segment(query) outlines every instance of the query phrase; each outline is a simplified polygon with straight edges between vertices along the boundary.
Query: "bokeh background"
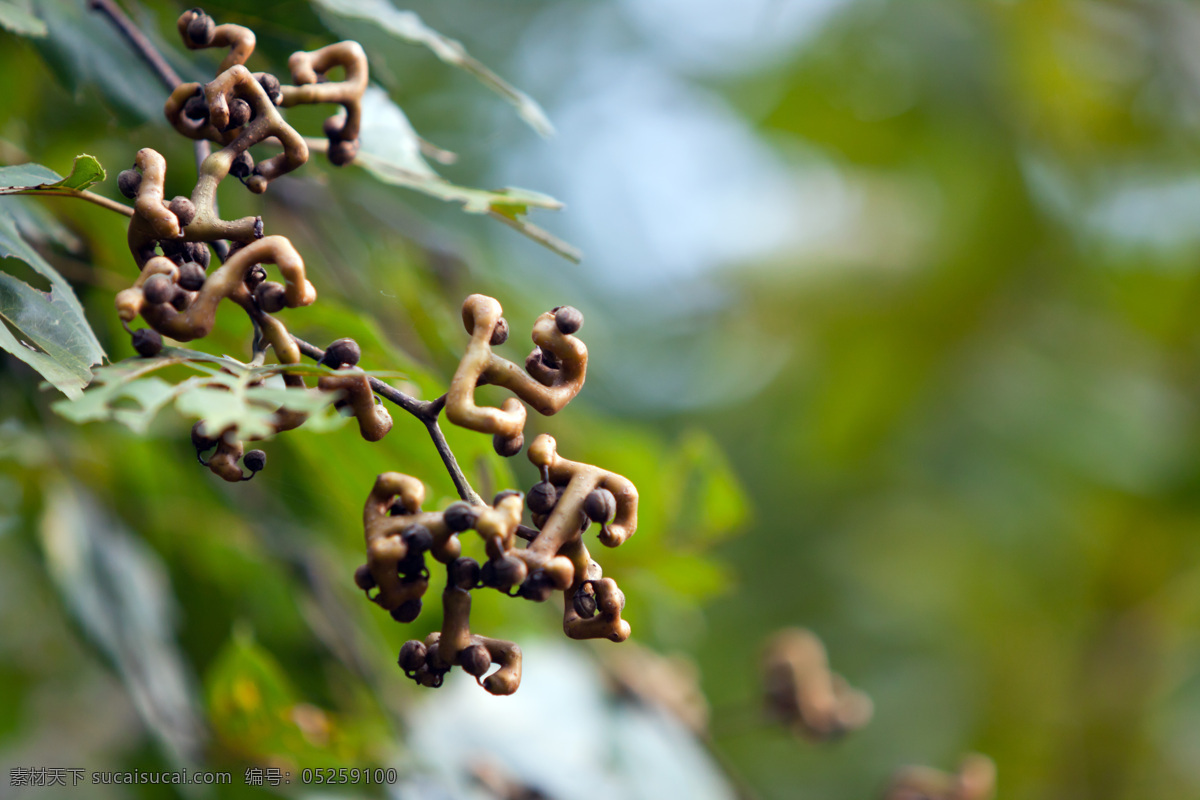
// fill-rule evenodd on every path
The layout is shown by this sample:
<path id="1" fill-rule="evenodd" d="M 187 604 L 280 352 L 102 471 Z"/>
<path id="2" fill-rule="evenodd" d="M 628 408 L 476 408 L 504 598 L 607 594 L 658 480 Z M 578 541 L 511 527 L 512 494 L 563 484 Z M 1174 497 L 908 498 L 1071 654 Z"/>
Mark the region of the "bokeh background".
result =
<path id="1" fill-rule="evenodd" d="M 317 786 L 240 787 L 246 767 L 395 766 L 401 779 L 391 797 L 490 797 L 466 773 L 487 762 L 555 797 L 879 798 L 893 769 L 910 762 L 952 769 L 964 752 L 988 753 L 999 767 L 998 797 L 1035 800 L 1184 798 L 1200 795 L 1200 313 L 1200 6 L 1168 0 L 575 0 L 422 0 L 402 4 L 541 102 L 558 133 L 542 139 L 473 78 L 374 28 L 313 5 L 247 2 L 205 5 L 216 18 L 256 29 L 259 65 L 281 71 L 288 53 L 352 36 L 365 43 L 378 79 L 426 140 L 459 155 L 440 172 L 465 185 L 530 187 L 567 203 L 533 221 L 585 251 L 576 266 L 492 220 L 316 160 L 260 198 L 223 186 L 225 216 L 258 213 L 302 251 L 322 301 L 286 315 L 291 330 L 319 344 L 355 335 L 369 367 L 398 369 L 427 398 L 444 387 L 465 341 L 456 310 L 466 293 L 485 291 L 501 300 L 516 333 L 540 310 L 567 302 L 583 310 L 592 362 L 586 391 L 561 415 L 531 424 L 558 437 L 563 452 L 632 477 L 644 503 L 637 537 L 599 559 L 625 589 L 636 645 L 559 643 L 555 609 L 477 593 L 475 630 L 516 639 L 527 651 L 527 676 L 516 698 L 494 699 L 457 674 L 438 692 L 417 690 L 393 665 L 400 642 L 438 626 L 436 590 L 417 624 L 401 627 L 359 596 L 349 577 L 363 556 L 359 510 L 377 472 L 418 474 L 443 506 L 454 495 L 420 426 L 404 417 L 383 444 L 367 445 L 351 431 L 290 433 L 267 445 L 269 468 L 249 484 L 227 485 L 192 462 L 187 419 L 165 412 L 145 438 L 112 424 L 72 425 L 48 408 L 56 395 L 10 356 L 0 361 L 0 796 L 205 797 L 155 786 L 12 790 L 10 768 L 232 769 L 235 785 L 217 796 L 315 793 Z M 95 154 L 110 172 L 98 191 L 116 198 L 115 176 L 144 145 L 168 156 L 170 195 L 191 193 L 191 148 L 161 121 L 161 88 L 102 21 L 71 0 L 32 0 L 51 35 L 36 41 L 0 31 L 0 163 L 40 162 L 64 173 L 76 152 Z M 875 699 L 875 720 L 864 730 L 832 744 L 809 744 L 763 717 L 757 659 L 765 636 L 799 624 L 825 639 L 834 668 Z M 112 311 L 112 295 L 133 278 L 121 221 L 102 209 L 64 199 L 3 200 L 33 220 L 43 251 L 74 284 L 111 359 L 133 355 Z M 451 430 L 452 445 L 484 493 L 537 480 L 523 457 L 501 464 L 485 437 Z M 212 53 L 183 55 L 171 30 L 181 6 L 143 2 L 134 13 L 187 78 L 209 74 Z M 696 738 L 655 703 L 689 688 L 696 679 L 710 710 L 704 736 Z M 206 349 L 247 358 L 248 326 L 228 311 Z M 381 797 L 379 787 L 336 786 L 321 796 Z M 629 683 L 666 665 L 668 678 L 638 694 Z M 320 112 L 294 118 L 318 131 Z"/>

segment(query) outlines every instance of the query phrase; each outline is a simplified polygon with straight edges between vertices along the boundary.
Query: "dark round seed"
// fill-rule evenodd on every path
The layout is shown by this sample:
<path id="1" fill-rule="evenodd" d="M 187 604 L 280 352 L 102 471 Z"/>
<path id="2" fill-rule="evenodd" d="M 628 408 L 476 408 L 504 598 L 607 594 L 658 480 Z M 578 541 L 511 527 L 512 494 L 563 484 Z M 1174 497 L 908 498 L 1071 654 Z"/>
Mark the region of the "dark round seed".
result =
<path id="1" fill-rule="evenodd" d="M 163 347 L 163 341 L 161 335 L 152 329 L 142 328 L 134 331 L 132 335 L 132 345 L 139 355 L 148 358 L 156 356 L 160 353 Z"/>
<path id="2" fill-rule="evenodd" d="M 555 313 L 555 322 L 557 327 L 561 333 L 569 335 L 578 332 L 583 325 L 584 321 L 583 314 L 573 307 L 569 306 L 562 306 L 557 309 Z"/>
<path id="3" fill-rule="evenodd" d="M 269 73 L 263 73 L 258 76 L 258 81 L 273 104 L 277 106 L 281 103 L 283 98 L 281 88 L 281 83 L 277 77 Z"/>
<path id="4" fill-rule="evenodd" d="M 474 588 L 479 582 L 481 572 L 479 563 L 469 557 L 459 557 L 447 565 L 449 583 L 457 588 L 467 590 Z"/>
<path id="5" fill-rule="evenodd" d="M 179 286 L 188 291 L 198 291 L 203 287 L 205 280 L 205 270 L 198 263 L 192 262 L 186 262 L 180 267 L 178 281 Z"/>
<path id="6" fill-rule="evenodd" d="M 183 113 L 185 117 L 196 122 L 206 122 L 209 117 L 209 109 L 206 101 L 203 95 L 197 94 L 187 100 L 183 108 Z"/>
<path id="7" fill-rule="evenodd" d="M 433 546 L 433 535 L 425 525 L 414 524 L 405 528 L 401 534 L 402 539 L 405 543 L 408 549 L 409 556 L 418 555 L 427 551 Z"/>
<path id="8" fill-rule="evenodd" d="M 191 441 L 195 449 L 199 452 L 203 452 L 213 448 L 218 444 L 218 439 L 207 436 L 202 433 L 203 421 L 197 421 L 191 429 Z"/>
<path id="9" fill-rule="evenodd" d="M 254 296 L 261 309 L 268 313 L 276 313 L 286 307 L 286 289 L 281 283 L 266 281 L 257 286 L 254 292 Z"/>
<path id="10" fill-rule="evenodd" d="M 235 98 L 229 105 L 229 122 L 225 129 L 230 130 L 236 129 L 244 126 L 251 120 L 252 114 L 252 109 L 249 103 L 245 100 L 241 98 Z"/>
<path id="11" fill-rule="evenodd" d="M 551 596 L 554 587 L 550 579 L 543 570 L 538 570 L 529 575 L 521 586 L 520 593 L 522 597 L 537 602 L 544 602 Z"/>
<path id="12" fill-rule="evenodd" d="M 483 676 L 491 666 L 491 657 L 486 647 L 481 644 L 475 644 L 464 649 L 459 655 L 458 660 L 465 672 L 477 678 Z"/>
<path id="13" fill-rule="evenodd" d="M 253 158 L 248 151 L 244 151 L 235 158 L 230 167 L 229 174 L 240 180 L 247 178 L 253 171 L 254 167 L 254 162 Z"/>
<path id="14" fill-rule="evenodd" d="M 353 367 L 357 365 L 361 357 L 361 350 L 358 344 L 351 338 L 342 338 L 333 342 L 326 348 L 324 356 L 319 363 L 334 369 L 346 366 Z"/>
<path id="15" fill-rule="evenodd" d="M 494 329 L 489 342 L 491 346 L 498 346 L 504 344 L 507 340 L 509 336 L 509 325 L 506 319 L 501 317 L 498 321 Z"/>
<path id="16" fill-rule="evenodd" d="M 205 46 L 211 43 L 215 33 L 215 22 L 210 16 L 197 9 L 195 15 L 188 24 L 186 30 L 188 38 L 194 45 Z"/>
<path id="17" fill-rule="evenodd" d="M 590 618 L 594 616 L 597 610 L 597 605 L 595 595 L 584 590 L 587 584 L 573 595 L 573 606 L 576 613 L 585 618 Z"/>
<path id="18" fill-rule="evenodd" d="M 469 529 L 475 524 L 476 514 L 467 503 L 461 501 L 451 504 L 443 513 L 443 519 L 448 528 L 456 532 L 460 532 Z"/>
<path id="19" fill-rule="evenodd" d="M 355 584 L 363 591 L 368 591 L 377 585 L 368 565 L 364 563 L 356 569 L 354 575 Z"/>
<path id="20" fill-rule="evenodd" d="M 557 370 L 561 368 L 561 363 L 557 356 L 552 352 L 548 350 L 542 350 L 541 360 L 547 370 Z"/>
<path id="21" fill-rule="evenodd" d="M 511 457 L 517 454 L 522 450 L 524 443 L 523 433 L 519 433 L 511 437 L 505 437 L 499 434 L 493 436 L 493 447 L 496 453 L 503 457 Z"/>
<path id="22" fill-rule="evenodd" d="M 322 127 L 324 135 L 332 142 L 341 141 L 342 135 L 346 121 L 346 116 L 339 114 L 325 119 Z"/>
<path id="23" fill-rule="evenodd" d="M 424 666 L 427 654 L 425 645 L 420 640 L 408 640 L 401 648 L 399 652 L 398 664 L 403 671 L 407 673 L 414 672 Z"/>
<path id="24" fill-rule="evenodd" d="M 526 503 L 531 512 L 544 515 L 550 513 L 554 508 L 558 499 L 558 489 L 548 481 L 542 481 L 533 486 L 526 497 Z"/>
<path id="25" fill-rule="evenodd" d="M 391 610 L 390 614 L 395 621 L 405 623 L 411 622 L 418 617 L 422 609 L 422 601 L 419 599 L 412 599 L 402 604 L 395 609 Z"/>
<path id="26" fill-rule="evenodd" d="M 424 667 L 434 674 L 443 674 L 448 670 L 439 663 L 439 643 L 435 642 L 426 649 Z"/>
<path id="27" fill-rule="evenodd" d="M 612 521 L 616 512 L 616 500 L 611 491 L 603 488 L 597 488 L 589 493 L 586 497 L 583 506 L 584 513 L 592 521 L 604 523 Z"/>
<path id="28" fill-rule="evenodd" d="M 136 196 L 141 183 L 142 178 L 141 174 L 134 169 L 126 169 L 119 173 L 118 178 L 118 188 L 122 195 L 129 199 L 134 199 Z"/>
<path id="29" fill-rule="evenodd" d="M 198 264 L 203 270 L 207 270 L 211 259 L 211 253 L 206 243 L 202 242 L 186 242 L 182 250 L 185 262 L 189 261 Z"/>
<path id="30" fill-rule="evenodd" d="M 143 285 L 143 294 L 147 303 L 154 305 L 165 303 L 172 299 L 175 287 L 168 275 L 162 274 L 156 274 L 149 277 Z"/>
<path id="31" fill-rule="evenodd" d="M 339 140 L 331 143 L 328 149 L 327 156 L 330 162 L 336 166 L 344 166 L 352 161 L 356 156 L 359 149 L 359 144 L 357 139 L 353 140 Z"/>
<path id="32" fill-rule="evenodd" d="M 519 496 L 522 494 L 515 490 L 503 490 L 496 494 L 493 500 L 493 507 L 497 507 L 504 499 L 510 496 Z"/>
<path id="33" fill-rule="evenodd" d="M 243 459 L 244 466 L 253 473 L 257 473 L 261 471 L 265 468 L 267 460 L 267 455 L 264 450 L 256 449 L 246 453 Z"/>
<path id="34" fill-rule="evenodd" d="M 506 557 L 498 559 L 489 559 L 481 568 L 480 581 L 486 586 L 506 591 L 518 580 L 521 565 L 514 559 Z"/>
<path id="35" fill-rule="evenodd" d="M 247 271 L 244 281 L 245 285 L 253 292 L 260 285 L 266 280 L 267 273 L 264 267 L 256 264 L 251 269 Z"/>
<path id="36" fill-rule="evenodd" d="M 189 304 L 189 297 L 188 293 L 181 290 L 177 285 L 172 285 L 173 294 L 169 302 L 176 311 L 185 311 Z"/>
<path id="37" fill-rule="evenodd" d="M 177 217 L 181 228 L 190 225 L 195 218 L 196 214 L 196 209 L 190 198 L 183 196 L 176 196 L 170 202 L 168 206 L 169 210 Z"/>

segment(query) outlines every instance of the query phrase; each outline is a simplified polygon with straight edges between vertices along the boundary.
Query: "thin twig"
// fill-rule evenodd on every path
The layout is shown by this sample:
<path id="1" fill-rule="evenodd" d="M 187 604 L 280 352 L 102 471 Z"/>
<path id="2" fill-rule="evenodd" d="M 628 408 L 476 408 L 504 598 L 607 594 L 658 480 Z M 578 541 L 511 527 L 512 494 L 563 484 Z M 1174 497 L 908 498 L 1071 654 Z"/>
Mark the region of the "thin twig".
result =
<path id="1" fill-rule="evenodd" d="M 396 405 L 422 422 L 425 426 L 461 498 L 474 505 L 487 505 L 472 487 L 465 476 L 438 423 L 438 418 L 445 404 L 445 395 L 430 401 L 419 400 L 369 375 L 368 380 L 374 393 Z M 293 335 L 293 340 L 304 355 L 319 362 L 324 356 L 324 350 Z"/>
<path id="2" fill-rule="evenodd" d="M 113 24 L 157 75 L 170 92 L 183 81 L 150 41 L 113 0 L 90 0 L 89 7 L 106 15 Z"/>
<path id="3" fill-rule="evenodd" d="M 119 202 L 86 190 L 63 189 L 25 189 L 15 192 L 3 193 L 7 194 L 32 195 L 55 197 L 71 197 L 80 199 L 90 202 L 107 209 L 130 217 L 134 216 L 134 209 Z"/>

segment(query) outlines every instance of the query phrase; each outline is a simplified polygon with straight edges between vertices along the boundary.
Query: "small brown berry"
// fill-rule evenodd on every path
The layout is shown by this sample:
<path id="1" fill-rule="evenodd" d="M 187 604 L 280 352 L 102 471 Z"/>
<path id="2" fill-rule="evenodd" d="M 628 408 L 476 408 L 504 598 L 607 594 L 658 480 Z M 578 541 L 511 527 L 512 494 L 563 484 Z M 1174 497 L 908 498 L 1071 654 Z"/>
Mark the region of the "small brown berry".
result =
<path id="1" fill-rule="evenodd" d="M 283 99 L 280 80 L 275 76 L 269 73 L 261 73 L 256 77 L 259 83 L 268 97 L 275 106 L 279 106 Z"/>
<path id="2" fill-rule="evenodd" d="M 443 512 L 443 519 L 448 528 L 457 533 L 471 528 L 476 522 L 476 514 L 467 503 L 459 501 L 452 504 Z"/>
<path id="3" fill-rule="evenodd" d="M 172 285 L 173 294 L 169 302 L 176 311 L 185 311 L 189 304 L 189 294 L 178 287 L 178 285 Z"/>
<path id="4" fill-rule="evenodd" d="M 248 270 L 244 279 L 245 285 L 253 292 L 261 284 L 266 280 L 267 274 L 265 268 L 260 265 L 256 264 Z"/>
<path id="5" fill-rule="evenodd" d="M 225 128 L 226 131 L 237 129 L 242 127 L 248 123 L 252 117 L 252 109 L 249 103 L 245 100 L 241 98 L 236 98 L 229 103 L 229 121 Z"/>
<path id="6" fill-rule="evenodd" d="M 210 16 L 198 9 L 193 9 L 194 16 L 187 25 L 186 30 L 188 38 L 192 43 L 198 46 L 206 46 L 211 43 L 215 34 L 215 22 Z"/>
<path id="7" fill-rule="evenodd" d="M 510 330 L 508 322 L 504 317 L 500 317 L 494 329 L 489 342 L 491 346 L 498 346 L 504 344 L 508 339 Z"/>
<path id="8" fill-rule="evenodd" d="M 211 252 L 205 242 L 186 242 L 182 250 L 185 262 L 190 261 L 198 264 L 204 270 L 208 269 L 211 259 Z"/>
<path id="9" fill-rule="evenodd" d="M 180 227 L 183 228 L 191 224 L 196 215 L 196 209 L 190 198 L 183 196 L 176 196 L 170 202 L 168 206 L 169 210 L 177 217 Z"/>
<path id="10" fill-rule="evenodd" d="M 160 353 L 163 347 L 163 342 L 162 337 L 156 330 L 145 328 L 134 330 L 132 337 L 132 344 L 134 348 L 140 356 L 147 358 L 155 357 Z"/>
<path id="11" fill-rule="evenodd" d="M 357 155 L 359 148 L 359 143 L 357 139 L 352 140 L 339 140 L 335 142 L 331 142 L 327 154 L 328 159 L 334 166 L 344 166 L 350 163 Z"/>
<path id="12" fill-rule="evenodd" d="M 342 338 L 331 343 L 326 349 L 324 355 L 319 363 L 334 369 L 340 368 L 344 366 L 353 367 L 357 365 L 361 357 L 361 350 L 358 344 L 351 338 Z"/>
<path id="13" fill-rule="evenodd" d="M 459 655 L 458 660 L 464 671 L 477 678 L 482 677 L 492 665 L 491 657 L 486 647 L 481 644 L 474 644 L 464 649 Z"/>
<path id="14" fill-rule="evenodd" d="M 555 313 L 555 323 L 560 332 L 567 335 L 573 334 L 579 331 L 583 325 L 584 321 L 583 314 L 573 307 L 569 306 L 562 306 L 557 309 Z"/>
<path id="15" fill-rule="evenodd" d="M 187 100 L 183 108 L 183 113 L 185 117 L 199 123 L 206 122 L 209 117 L 209 109 L 206 100 L 202 94 L 197 94 Z"/>
<path id="16" fill-rule="evenodd" d="M 266 281 L 259 285 L 254 292 L 254 296 L 261 309 L 268 313 L 277 313 L 286 307 L 286 289 L 281 283 Z"/>
<path id="17" fill-rule="evenodd" d="M 235 158 L 230 167 L 229 174 L 238 179 L 243 180 L 249 176 L 253 171 L 254 167 L 254 162 L 253 158 L 248 151 L 244 151 Z"/>
<path id="18" fill-rule="evenodd" d="M 425 645 L 420 640 L 408 640 L 401 648 L 399 652 L 398 664 L 405 673 L 412 673 L 425 665 L 427 653 Z"/>
<path id="19" fill-rule="evenodd" d="M 355 584 L 363 591 L 369 591 L 377 585 L 368 565 L 364 563 L 356 569 L 354 575 Z"/>
<path id="20" fill-rule="evenodd" d="M 544 602 L 552 595 L 554 588 L 550 579 L 543 570 L 537 570 L 528 576 L 519 589 L 522 597 L 537 602 Z"/>
<path id="21" fill-rule="evenodd" d="M 204 269 L 198 263 L 192 262 L 186 262 L 180 267 L 178 281 L 179 286 L 188 291 L 199 291 L 203 286 L 206 278 Z"/>
<path id="22" fill-rule="evenodd" d="M 503 457 L 511 457 L 519 453 L 523 447 L 524 443 L 524 438 L 523 433 L 518 432 L 515 436 L 507 437 L 498 434 L 493 437 L 493 447 L 496 453 Z"/>
<path id="23" fill-rule="evenodd" d="M 470 590 L 478 585 L 481 573 L 480 564 L 470 557 L 459 557 L 447 565 L 449 583 L 459 589 Z"/>
<path id="24" fill-rule="evenodd" d="M 616 511 L 616 499 L 610 490 L 602 488 L 597 488 L 589 493 L 586 497 L 583 506 L 583 510 L 589 520 L 602 523 L 608 523 L 614 519 Z"/>
<path id="25" fill-rule="evenodd" d="M 433 545 L 433 536 L 429 529 L 423 525 L 414 524 L 405 528 L 401 534 L 402 541 L 407 545 L 409 557 L 428 551 Z"/>
<path id="26" fill-rule="evenodd" d="M 398 622 L 405 623 L 411 622 L 418 617 L 422 609 L 422 601 L 419 599 L 413 599 L 405 602 L 395 609 L 389 611 L 392 618 Z"/>
<path id="27" fill-rule="evenodd" d="M 264 450 L 256 449 L 247 452 L 243 458 L 243 464 L 251 473 L 258 473 L 264 469 L 267 461 L 267 455 Z"/>
<path id="28" fill-rule="evenodd" d="M 118 178 L 118 188 L 122 195 L 129 199 L 134 199 L 137 195 L 141 182 L 142 178 L 141 174 L 134 169 L 126 169 L 119 173 Z"/>
<path id="29" fill-rule="evenodd" d="M 144 298 L 148 304 L 157 305 L 170 301 L 175 293 L 175 286 L 168 275 L 162 274 L 156 274 L 149 277 L 142 286 Z"/>
<path id="30" fill-rule="evenodd" d="M 590 584 L 586 583 L 573 595 L 573 607 L 577 614 L 584 618 L 591 618 L 595 616 L 597 609 L 597 605 L 595 596 L 592 592 L 588 591 Z"/>
<path id="31" fill-rule="evenodd" d="M 191 441 L 197 452 L 204 452 L 217 446 L 219 439 L 210 437 L 202 433 L 204 423 L 202 420 L 195 423 L 191 430 Z"/>
<path id="32" fill-rule="evenodd" d="M 551 513 L 558 501 L 558 490 L 553 484 L 547 481 L 542 481 L 533 486 L 526 497 L 526 503 L 531 512 L 544 515 Z"/>

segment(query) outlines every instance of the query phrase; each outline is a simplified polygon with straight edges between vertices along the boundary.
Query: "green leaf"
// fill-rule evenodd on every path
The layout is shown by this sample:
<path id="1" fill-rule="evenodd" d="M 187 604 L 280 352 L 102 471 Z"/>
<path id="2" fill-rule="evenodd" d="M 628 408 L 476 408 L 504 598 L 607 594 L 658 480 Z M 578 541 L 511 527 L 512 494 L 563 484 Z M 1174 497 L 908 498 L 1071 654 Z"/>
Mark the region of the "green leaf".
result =
<path id="1" fill-rule="evenodd" d="M 318 375 L 333 373 L 327 367 L 290 365 L 250 366 L 227 357 L 219 357 L 180 348 L 165 348 L 161 357 L 153 359 L 131 359 L 97 369 L 95 383 L 78 399 L 57 402 L 52 406 L 57 413 L 77 423 L 111 420 L 121 423 L 140 434 L 145 433 L 159 410 L 172 403 L 179 413 L 204 420 L 205 435 L 215 436 L 232 428 L 240 438 L 263 438 L 273 435 L 277 412 L 283 409 L 311 415 L 305 426 L 311 430 L 323 432 L 340 426 L 346 420 L 331 409 L 338 394 L 285 386 L 277 377 L 284 372 Z M 172 366 L 184 366 L 200 373 L 173 385 L 153 373 Z"/>
<path id="2" fill-rule="evenodd" d="M 37 48 L 60 82 L 80 99 L 94 94 L 120 114 L 124 122 L 132 124 L 150 120 L 161 120 L 166 90 L 155 74 L 139 57 L 103 15 L 89 9 L 87 3 L 70 0 L 34 0 L 34 9 L 48 26 L 48 35 L 36 41 Z"/>
<path id="3" fill-rule="evenodd" d="M 406 42 L 424 45 L 445 63 L 461 68 L 474 76 L 486 86 L 500 95 L 516 108 L 518 115 L 543 136 L 553 135 L 554 129 L 540 105 L 526 94 L 509 84 L 481 63 L 469 55 L 461 43 L 447 37 L 428 27 L 415 12 L 398 9 L 387 0 L 313 0 L 318 8 L 346 18 L 366 20 Z"/>
<path id="4" fill-rule="evenodd" d="M 45 22 L 33 14 L 28 8 L 6 0 L 0 0 L 0 27 L 17 34 L 33 37 L 43 37 L 47 35 L 48 29 Z"/>
<path id="5" fill-rule="evenodd" d="M 20 259 L 49 280 L 52 290 L 48 293 L 37 289 L 9 274 L 0 271 L 0 347 L 31 366 L 68 397 L 77 397 L 92 378 L 90 367 L 103 359 L 104 353 L 70 285 L 20 236 L 10 200 L 0 199 L 0 257 Z M 36 165 L 26 165 L 23 175 L 37 174 Z"/>
<path id="6" fill-rule="evenodd" d="M 77 191 L 81 191 L 106 178 L 106 172 L 96 158 L 87 154 L 82 154 L 75 157 L 70 175 L 64 178 L 43 165 L 33 163 L 4 167 L 0 167 L 0 194 L 19 194 L 26 191 L 50 191 L 58 189 Z"/>
<path id="7" fill-rule="evenodd" d="M 412 189 L 444 201 L 459 202 L 467 213 L 488 214 L 571 261 L 578 262 L 582 256 L 576 248 L 523 219 L 530 208 L 561 209 L 562 203 L 550 196 L 524 189 L 512 188 L 491 191 L 458 186 L 440 176 L 425 160 L 421 153 L 419 138 L 401 109 L 379 87 L 370 86 L 362 99 L 361 148 L 354 161 L 383 182 Z"/>

